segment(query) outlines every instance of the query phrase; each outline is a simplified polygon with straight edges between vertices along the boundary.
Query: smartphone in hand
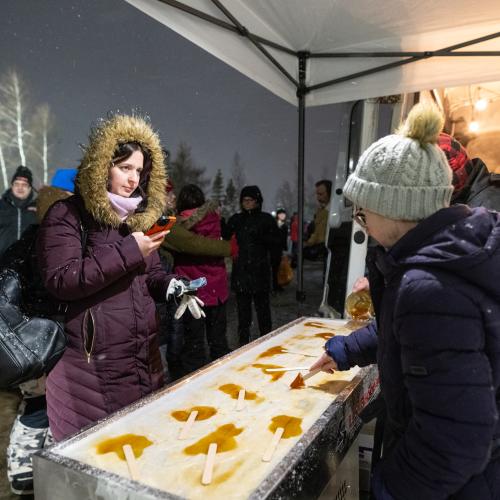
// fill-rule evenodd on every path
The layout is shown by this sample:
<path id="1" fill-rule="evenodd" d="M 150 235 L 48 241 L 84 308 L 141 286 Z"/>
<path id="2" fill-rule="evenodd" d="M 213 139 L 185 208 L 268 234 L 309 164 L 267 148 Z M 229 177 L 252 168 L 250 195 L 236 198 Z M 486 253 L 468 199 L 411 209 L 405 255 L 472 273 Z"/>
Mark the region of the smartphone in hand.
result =
<path id="1" fill-rule="evenodd" d="M 190 281 L 187 285 L 187 291 L 190 292 L 194 292 L 198 290 L 200 288 L 206 286 L 207 282 L 207 281 L 205 277 L 200 277 L 200 278 L 193 280 Z"/>
<path id="2" fill-rule="evenodd" d="M 162 215 L 157 221 L 149 230 L 145 232 L 145 235 L 150 236 L 155 234 L 159 232 L 166 231 L 170 230 L 176 222 L 176 216 L 168 216 Z"/>

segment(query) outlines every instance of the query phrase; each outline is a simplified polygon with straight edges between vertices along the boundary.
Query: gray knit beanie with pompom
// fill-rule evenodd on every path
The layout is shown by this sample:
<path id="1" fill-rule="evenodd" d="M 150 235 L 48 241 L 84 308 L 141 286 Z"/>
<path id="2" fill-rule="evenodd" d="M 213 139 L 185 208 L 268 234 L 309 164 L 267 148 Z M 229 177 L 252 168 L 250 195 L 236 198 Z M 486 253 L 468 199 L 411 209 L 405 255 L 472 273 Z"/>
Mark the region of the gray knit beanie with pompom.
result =
<path id="1" fill-rule="evenodd" d="M 443 125 L 443 117 L 434 105 L 420 103 L 412 108 L 405 123 L 398 133 L 384 137 L 373 144 L 364 152 L 359 160 L 355 170 L 349 177 L 343 189 L 343 194 L 357 206 L 386 217 L 397 220 L 418 221 L 430 216 L 441 208 L 448 207 L 453 190 L 451 169 L 443 152 L 436 144 L 438 137 Z"/>

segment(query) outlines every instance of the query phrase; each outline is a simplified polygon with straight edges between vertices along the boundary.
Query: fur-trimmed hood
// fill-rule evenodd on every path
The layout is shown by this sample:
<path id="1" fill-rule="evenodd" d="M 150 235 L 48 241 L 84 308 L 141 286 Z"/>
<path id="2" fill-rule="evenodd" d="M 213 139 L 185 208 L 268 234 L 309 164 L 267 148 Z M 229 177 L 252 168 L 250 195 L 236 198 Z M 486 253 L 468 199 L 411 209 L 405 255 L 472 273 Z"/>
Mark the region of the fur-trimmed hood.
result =
<path id="1" fill-rule="evenodd" d="M 190 229 L 197 224 L 203 220 L 208 214 L 213 213 L 219 213 L 219 208 L 217 202 L 213 200 L 208 200 L 203 205 L 196 209 L 194 213 L 186 218 L 182 217 L 179 222 L 187 229 Z"/>
<path id="2" fill-rule="evenodd" d="M 107 188 L 109 169 L 114 152 L 118 144 L 128 142 L 137 142 L 150 152 L 152 163 L 152 167 L 146 191 L 148 199 L 147 205 L 144 212 L 131 215 L 125 221 L 132 231 L 145 231 L 151 227 L 164 211 L 166 196 L 166 175 L 165 162 L 159 138 L 150 125 L 142 117 L 117 114 L 91 130 L 89 138 L 89 144 L 85 151 L 76 179 L 77 190 L 83 198 L 86 208 L 97 222 L 117 229 L 123 223 L 110 204 L 107 193 Z"/>
<path id="3" fill-rule="evenodd" d="M 46 213 L 51 206 L 56 202 L 60 200 L 66 199 L 72 195 L 62 189 L 56 187 L 48 186 L 44 186 L 38 191 L 38 196 L 36 200 L 36 214 L 38 222 L 41 223 Z"/>

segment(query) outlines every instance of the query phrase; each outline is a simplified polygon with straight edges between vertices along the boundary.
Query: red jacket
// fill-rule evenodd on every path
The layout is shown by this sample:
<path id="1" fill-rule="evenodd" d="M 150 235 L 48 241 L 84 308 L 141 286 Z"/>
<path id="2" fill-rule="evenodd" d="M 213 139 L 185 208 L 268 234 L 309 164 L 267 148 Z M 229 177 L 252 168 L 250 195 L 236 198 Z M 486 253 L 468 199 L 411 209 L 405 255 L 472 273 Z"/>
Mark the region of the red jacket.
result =
<path id="1" fill-rule="evenodd" d="M 197 296 L 208 306 L 214 306 L 227 301 L 229 293 L 228 291 L 227 274 L 224 259 L 223 257 L 196 256 L 186 254 L 177 253 L 174 255 L 175 263 L 175 273 L 189 278 L 194 279 L 204 276 L 207 280 L 207 285 L 197 291 Z M 181 219 L 180 223 L 188 229 L 196 234 L 215 239 L 221 239 L 221 218 L 218 212 L 217 206 L 211 200 L 197 209 L 189 216 Z"/>
<path id="2" fill-rule="evenodd" d="M 297 242 L 298 240 L 298 216 L 294 215 L 291 220 L 290 231 L 290 238 L 292 242 Z"/>

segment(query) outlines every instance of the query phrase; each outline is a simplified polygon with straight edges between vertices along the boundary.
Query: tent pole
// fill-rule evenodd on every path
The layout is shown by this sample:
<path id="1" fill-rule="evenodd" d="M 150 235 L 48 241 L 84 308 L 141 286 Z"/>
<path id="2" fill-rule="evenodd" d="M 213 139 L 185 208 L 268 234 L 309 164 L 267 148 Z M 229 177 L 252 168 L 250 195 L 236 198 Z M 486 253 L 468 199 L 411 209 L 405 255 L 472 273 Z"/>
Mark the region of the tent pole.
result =
<path id="1" fill-rule="evenodd" d="M 304 161 L 305 131 L 305 102 L 306 94 L 308 90 L 306 86 L 306 64 L 309 54 L 301 51 L 298 55 L 298 63 L 299 85 L 297 89 L 298 107 L 298 208 L 298 228 L 297 283 L 296 300 L 299 302 L 304 302 L 306 298 L 303 283 L 303 244 L 304 240 L 303 236 L 304 222 Z"/>

